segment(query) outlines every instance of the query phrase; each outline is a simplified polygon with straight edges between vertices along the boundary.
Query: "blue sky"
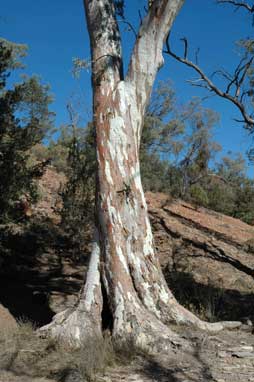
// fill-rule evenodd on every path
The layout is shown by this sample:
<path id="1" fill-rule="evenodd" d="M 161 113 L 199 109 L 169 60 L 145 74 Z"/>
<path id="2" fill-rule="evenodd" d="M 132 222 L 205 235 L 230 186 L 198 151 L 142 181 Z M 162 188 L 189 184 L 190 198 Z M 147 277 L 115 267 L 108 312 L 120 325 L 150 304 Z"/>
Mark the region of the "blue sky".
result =
<path id="1" fill-rule="evenodd" d="M 56 125 L 67 122 L 66 104 L 72 95 L 81 93 L 84 100 L 85 118 L 89 119 L 91 115 L 91 102 L 90 73 L 84 73 L 79 81 L 73 79 L 71 74 L 72 58 L 76 57 L 89 58 L 89 43 L 82 0 L 7 0 L 1 0 L 0 33 L 2 37 L 13 41 L 27 44 L 29 48 L 29 55 L 26 59 L 27 73 L 40 75 L 43 81 L 50 84 L 54 99 L 52 110 L 56 112 Z M 238 55 L 233 41 L 248 36 L 253 36 L 253 30 L 250 17 L 244 10 L 235 11 L 232 7 L 224 5 L 220 6 L 216 5 L 214 0 L 186 0 L 185 4 L 175 22 L 172 32 L 172 47 L 180 53 L 181 46 L 178 42 L 181 37 L 186 36 L 189 41 L 190 52 L 200 48 L 199 63 L 206 73 L 210 74 L 217 69 L 223 67 L 232 70 L 238 61 Z M 232 120 L 239 117 L 238 111 L 229 103 L 214 97 L 207 100 L 203 105 L 213 109 L 221 114 L 221 121 L 215 129 L 215 139 L 221 143 L 225 153 L 229 150 L 244 152 L 248 149 L 251 143 L 251 138 L 243 129 L 241 125 Z M 187 84 L 186 80 L 195 77 L 195 73 L 169 57 L 165 57 L 165 65 L 158 75 L 158 79 L 172 79 L 179 103 L 187 102 L 192 96 L 201 96 L 206 95 L 199 90 Z M 132 21 L 134 25 L 139 25 L 138 10 L 143 8 L 144 0 L 127 0 L 126 16 Z M 126 66 L 134 39 L 130 32 L 125 32 L 123 38 L 124 57 Z M 252 168 L 248 173 L 253 176 Z"/>

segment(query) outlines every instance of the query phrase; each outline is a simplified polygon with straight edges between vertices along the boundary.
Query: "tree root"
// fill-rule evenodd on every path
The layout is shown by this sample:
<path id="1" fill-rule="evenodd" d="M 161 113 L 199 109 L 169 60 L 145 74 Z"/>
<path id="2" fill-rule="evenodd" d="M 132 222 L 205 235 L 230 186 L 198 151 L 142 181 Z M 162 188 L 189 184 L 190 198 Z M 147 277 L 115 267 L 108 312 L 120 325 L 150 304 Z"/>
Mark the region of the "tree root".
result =
<path id="1" fill-rule="evenodd" d="M 95 336 L 102 338 L 101 323 L 97 322 L 93 319 L 89 315 L 77 308 L 75 310 L 71 309 L 68 309 L 55 315 L 52 322 L 49 324 L 44 326 L 37 331 L 39 336 L 51 337 L 57 340 L 65 342 L 72 346 L 78 346 L 86 340 L 84 339 Z"/>
<path id="2" fill-rule="evenodd" d="M 225 329 L 235 329 L 241 327 L 242 323 L 239 321 L 224 321 L 216 322 L 212 323 L 204 321 L 200 319 L 195 315 L 191 312 L 178 303 L 174 298 L 170 303 L 168 309 L 168 316 L 164 317 L 164 322 L 172 322 L 178 325 L 182 325 L 181 324 L 194 327 L 194 328 L 198 329 L 212 333 L 214 332 L 218 332 Z"/>

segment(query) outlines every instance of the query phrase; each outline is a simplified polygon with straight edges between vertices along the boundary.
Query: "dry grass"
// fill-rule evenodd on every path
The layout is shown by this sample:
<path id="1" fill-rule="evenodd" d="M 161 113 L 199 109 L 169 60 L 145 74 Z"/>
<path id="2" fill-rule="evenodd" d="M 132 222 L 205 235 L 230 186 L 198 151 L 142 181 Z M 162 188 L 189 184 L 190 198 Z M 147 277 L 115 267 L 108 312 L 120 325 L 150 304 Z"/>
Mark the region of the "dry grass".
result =
<path id="1" fill-rule="evenodd" d="M 114 365 L 115 361 L 115 354 L 112 342 L 110 337 L 105 337 L 104 339 L 98 338 L 89 338 L 86 342 L 81 348 L 77 350 L 75 358 L 76 366 L 82 376 L 90 381 L 96 380 L 96 374 L 105 372 L 106 367 Z"/>
<path id="2" fill-rule="evenodd" d="M 87 340 L 85 344 L 79 348 L 74 349 L 67 345 L 58 343 L 50 338 L 41 338 L 37 335 L 33 326 L 28 322 L 20 322 L 17 328 L 10 328 L 7 330 L 0 330 L 0 372 L 11 372 L 23 378 L 26 376 L 28 381 L 29 378 L 51 378 L 56 381 L 66 381 L 73 374 L 78 375 L 79 381 L 95 381 L 97 373 L 103 373 L 106 367 L 114 364 L 115 358 L 115 354 L 110 336 L 103 339 L 94 337 Z"/>
<path id="3" fill-rule="evenodd" d="M 170 288 L 173 292 L 179 303 L 203 320 L 210 322 L 215 322 L 221 319 L 220 315 L 224 312 L 221 309 L 221 302 L 223 298 L 225 292 L 223 288 L 215 288 L 211 285 L 205 285 L 197 284 L 190 273 L 176 272 L 171 272 L 165 276 Z"/>

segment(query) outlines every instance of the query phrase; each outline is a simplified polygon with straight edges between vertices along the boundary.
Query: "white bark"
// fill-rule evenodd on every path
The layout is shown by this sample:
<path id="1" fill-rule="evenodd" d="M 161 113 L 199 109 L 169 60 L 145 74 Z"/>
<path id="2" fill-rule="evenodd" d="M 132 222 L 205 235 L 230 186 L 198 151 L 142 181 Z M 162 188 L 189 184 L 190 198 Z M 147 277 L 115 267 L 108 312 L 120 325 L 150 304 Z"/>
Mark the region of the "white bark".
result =
<path id="1" fill-rule="evenodd" d="M 39 333 L 50 334 L 52 337 L 62 339 L 74 345 L 79 344 L 87 337 L 96 335 L 98 337 L 102 335 L 101 330 L 102 326 L 101 322 L 102 304 L 102 296 L 100 280 L 100 273 L 99 269 L 100 265 L 100 248 L 98 238 L 99 240 L 97 229 L 95 232 L 93 246 L 88 270 L 86 280 L 86 282 L 80 292 L 80 295 L 76 305 L 72 309 L 68 309 L 60 313 L 55 315 L 53 321 L 39 330 Z"/>
<path id="2" fill-rule="evenodd" d="M 101 285 L 102 280 L 107 296 L 106 302 L 111 313 L 111 317 L 108 323 L 115 337 L 125 339 L 129 336 L 139 345 L 159 348 L 158 336 L 164 345 L 178 339 L 165 325 L 171 322 L 193 324 L 202 329 L 222 330 L 223 324 L 208 324 L 200 320 L 177 303 L 167 285 L 154 252 L 152 233 L 140 177 L 139 154 L 140 140 L 145 110 L 157 72 L 163 62 L 162 55 L 163 43 L 184 0 L 155 0 L 150 11 L 142 23 L 132 55 L 127 76 L 124 81 L 122 68 L 121 45 L 112 0 L 84 0 L 90 37 L 93 68 L 94 112 L 94 122 L 96 129 L 97 161 L 98 165 L 96 200 L 96 207 L 98 236 L 95 241 L 88 272 L 86 284 L 81 294 L 79 302 L 73 311 L 60 314 L 48 328 L 56 335 L 73 338 L 79 341 L 92 332 L 101 332 L 101 315 L 103 307 Z"/>

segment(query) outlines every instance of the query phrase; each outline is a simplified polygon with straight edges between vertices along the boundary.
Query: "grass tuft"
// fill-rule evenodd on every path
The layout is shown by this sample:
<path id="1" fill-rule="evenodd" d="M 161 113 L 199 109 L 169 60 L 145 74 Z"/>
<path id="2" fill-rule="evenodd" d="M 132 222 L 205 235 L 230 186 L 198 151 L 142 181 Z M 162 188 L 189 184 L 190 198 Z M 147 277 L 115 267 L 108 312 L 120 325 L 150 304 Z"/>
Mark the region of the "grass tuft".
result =
<path id="1" fill-rule="evenodd" d="M 33 325 L 29 322 L 19 321 L 17 328 L 11 327 L 4 330 L 0 328 L 0 377 L 2 372 L 9 371 L 18 375 L 33 378 L 39 377 L 52 378 L 58 381 L 65 381 L 72 380 L 72 375 L 78 375 L 80 381 L 95 381 L 97 373 L 103 373 L 108 366 L 113 366 L 116 358 L 114 348 L 110 337 L 100 338 L 94 337 L 88 338 L 84 344 L 79 348 L 72 348 L 66 344 L 57 342 L 51 338 L 40 338 L 37 334 Z"/>

